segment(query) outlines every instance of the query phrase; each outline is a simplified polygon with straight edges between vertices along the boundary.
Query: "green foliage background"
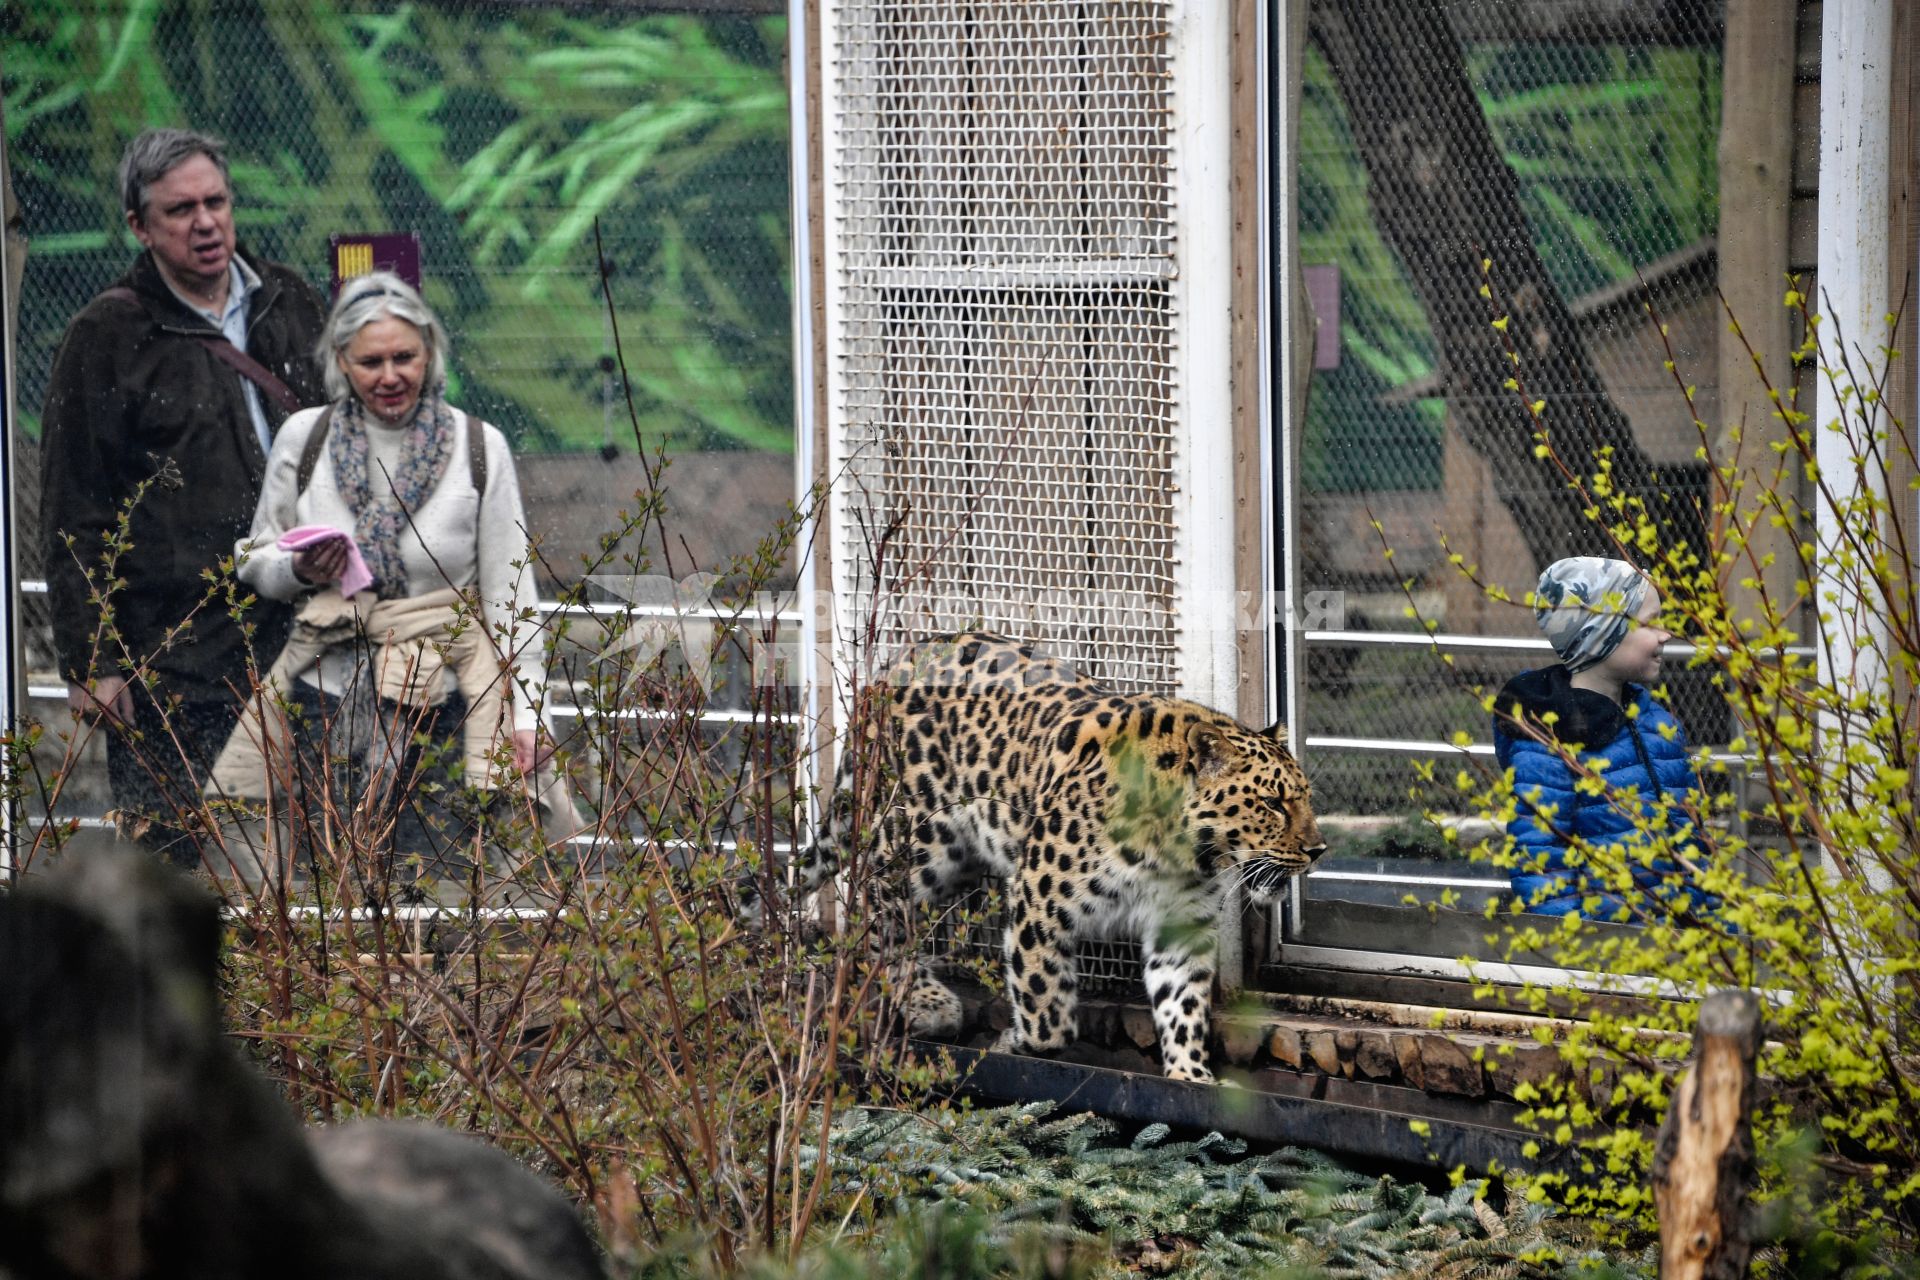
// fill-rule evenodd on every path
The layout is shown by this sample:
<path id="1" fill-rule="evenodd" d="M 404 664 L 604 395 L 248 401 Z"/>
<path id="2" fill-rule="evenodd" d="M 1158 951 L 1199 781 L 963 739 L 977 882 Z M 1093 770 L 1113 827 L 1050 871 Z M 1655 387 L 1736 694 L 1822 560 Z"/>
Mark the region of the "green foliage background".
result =
<path id="1" fill-rule="evenodd" d="M 13 0 L 0 10 L 0 50 L 9 151 L 31 238 L 19 355 L 21 421 L 35 434 L 47 367 L 68 317 L 123 270 L 137 246 L 124 228 L 110 179 L 125 141 L 142 126 L 174 123 L 218 133 L 231 144 L 243 242 L 326 283 L 329 233 L 403 230 L 421 235 L 428 296 L 449 322 L 460 401 L 504 427 L 522 450 L 569 450 L 632 441 L 623 408 L 616 428 L 601 356 L 611 348 L 593 240 L 600 220 L 643 435 L 678 448 L 792 450 L 787 105 L 782 67 L 785 19 L 761 16 L 636 15 L 631 9 L 374 3 L 370 0 L 251 3 L 198 0 Z"/>

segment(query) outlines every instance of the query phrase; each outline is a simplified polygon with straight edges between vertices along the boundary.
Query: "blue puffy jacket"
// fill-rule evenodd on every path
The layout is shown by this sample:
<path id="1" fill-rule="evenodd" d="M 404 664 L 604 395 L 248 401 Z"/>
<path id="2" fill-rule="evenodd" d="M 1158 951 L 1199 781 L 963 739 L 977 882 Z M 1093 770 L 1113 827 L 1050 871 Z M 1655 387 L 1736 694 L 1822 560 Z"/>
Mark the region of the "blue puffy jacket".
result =
<path id="1" fill-rule="evenodd" d="M 1633 717 L 1604 694 L 1575 688 L 1564 665 L 1518 675 L 1501 690 L 1493 717 L 1497 761 L 1513 773 L 1517 813 L 1508 826 L 1520 860 L 1511 873 L 1511 886 L 1530 912 L 1553 915 L 1579 914 L 1598 919 L 1631 919 L 1661 901 L 1674 910 L 1712 911 L 1718 901 L 1687 882 L 1684 868 L 1665 858 L 1646 863 L 1629 858 L 1636 884 L 1650 898 L 1631 903 L 1608 891 L 1582 866 L 1569 866 L 1568 840 L 1578 836 L 1591 845 L 1629 847 L 1646 841 L 1637 819 L 1652 818 L 1666 798 L 1668 827 L 1676 849 L 1698 851 L 1687 810 L 1701 804 L 1700 787 L 1678 720 L 1642 686 L 1629 684 L 1624 693 L 1637 712 Z M 1574 773 L 1555 751 L 1518 731 L 1515 715 L 1565 744 L 1583 744 L 1576 755 L 1583 761 L 1603 760 L 1607 788 L 1598 795 L 1580 792 Z M 1544 723 L 1549 712 L 1558 717 L 1549 728 Z"/>

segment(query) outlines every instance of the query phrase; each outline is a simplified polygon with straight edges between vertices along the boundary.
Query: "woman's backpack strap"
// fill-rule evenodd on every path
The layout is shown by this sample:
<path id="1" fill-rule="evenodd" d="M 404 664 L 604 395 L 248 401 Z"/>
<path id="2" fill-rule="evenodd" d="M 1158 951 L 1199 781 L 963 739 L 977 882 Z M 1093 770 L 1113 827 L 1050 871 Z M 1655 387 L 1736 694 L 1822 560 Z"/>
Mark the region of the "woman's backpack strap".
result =
<path id="1" fill-rule="evenodd" d="M 484 496 L 488 474 L 487 469 L 485 432 L 487 424 L 470 413 L 467 417 L 468 428 L 467 433 L 470 475 L 472 484 L 476 494 Z"/>
<path id="2" fill-rule="evenodd" d="M 324 407 L 306 439 L 297 470 L 296 495 L 303 494 L 309 485 L 329 430 L 334 406 L 330 403 Z"/>

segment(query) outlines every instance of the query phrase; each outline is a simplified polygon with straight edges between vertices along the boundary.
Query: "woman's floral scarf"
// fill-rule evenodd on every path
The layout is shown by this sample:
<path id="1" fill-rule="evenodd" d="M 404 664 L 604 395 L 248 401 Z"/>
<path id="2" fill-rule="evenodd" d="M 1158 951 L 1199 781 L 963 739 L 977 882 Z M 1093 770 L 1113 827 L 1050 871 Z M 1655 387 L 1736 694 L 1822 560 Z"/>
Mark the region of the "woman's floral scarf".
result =
<path id="1" fill-rule="evenodd" d="M 335 485 L 355 516 L 354 536 L 374 580 L 374 589 L 381 600 L 404 597 L 408 591 L 408 576 L 400 550 L 399 537 L 408 528 L 409 519 L 435 490 L 448 465 L 455 435 L 452 412 L 438 389 L 424 394 L 406 431 L 400 464 L 395 475 L 373 474 L 368 441 L 369 422 L 366 407 L 352 394 L 336 407 L 328 446 Z"/>

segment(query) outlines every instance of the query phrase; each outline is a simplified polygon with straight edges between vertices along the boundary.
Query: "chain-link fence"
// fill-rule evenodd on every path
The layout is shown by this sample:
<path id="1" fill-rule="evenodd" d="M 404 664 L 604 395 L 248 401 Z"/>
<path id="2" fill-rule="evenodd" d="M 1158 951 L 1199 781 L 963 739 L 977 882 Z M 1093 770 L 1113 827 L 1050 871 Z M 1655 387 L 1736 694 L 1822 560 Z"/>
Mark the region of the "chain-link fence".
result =
<path id="1" fill-rule="evenodd" d="M 1579 471 L 1591 471 L 1592 448 L 1609 446 L 1620 488 L 1645 499 L 1665 534 L 1701 544 L 1697 503 L 1707 484 L 1694 417 L 1716 423 L 1718 170 L 1723 70 L 1723 6 L 1710 0 L 1646 7 L 1480 3 L 1387 5 L 1358 0 L 1318 0 L 1311 10 L 1296 170 L 1301 256 L 1320 323 L 1298 494 L 1303 586 L 1342 594 L 1343 629 L 1308 639 L 1304 715 L 1321 809 L 1338 814 L 1412 814 L 1410 757 L 1439 755 L 1461 729 L 1486 744 L 1492 735 L 1479 694 L 1550 658 L 1528 608 L 1489 599 L 1487 584 L 1522 600 L 1544 565 L 1566 554 L 1611 554 L 1552 461 L 1536 456 L 1534 433 L 1544 426 Z M 1702 677 L 1668 662 L 1675 705 L 1696 744 L 1728 741 L 1726 712 Z M 1461 640 L 1444 666 L 1422 638 L 1429 626 Z M 1509 315 L 1514 365 L 1491 321 Z M 1667 360 L 1698 390 L 1690 410 Z"/>

